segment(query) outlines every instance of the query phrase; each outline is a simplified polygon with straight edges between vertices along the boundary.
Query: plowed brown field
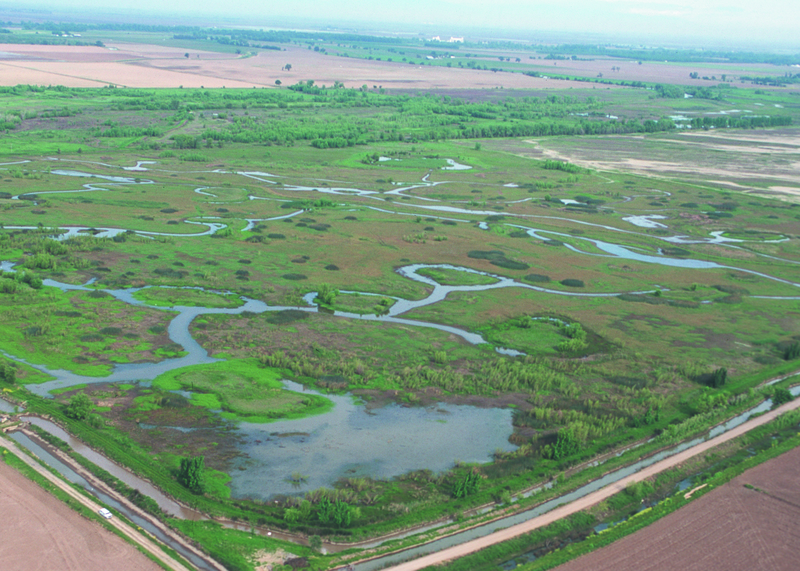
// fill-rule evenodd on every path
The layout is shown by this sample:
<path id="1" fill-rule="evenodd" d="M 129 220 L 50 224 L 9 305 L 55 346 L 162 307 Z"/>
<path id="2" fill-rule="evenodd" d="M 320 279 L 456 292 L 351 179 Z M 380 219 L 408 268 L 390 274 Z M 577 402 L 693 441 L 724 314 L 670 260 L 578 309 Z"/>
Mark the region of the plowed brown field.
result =
<path id="1" fill-rule="evenodd" d="M 530 77 L 523 74 L 416 65 L 405 63 L 358 59 L 327 55 L 296 47 L 288 47 L 283 51 L 267 50 L 250 57 L 193 50 L 186 51 L 182 49 L 118 42 L 103 47 L 0 45 L 0 85 L 30 84 L 81 87 L 112 85 L 138 88 L 155 87 L 274 87 L 277 79 L 285 86 L 312 79 L 316 84 L 330 86 L 340 80 L 346 87 L 377 86 L 399 89 L 549 89 L 574 87 L 587 88 L 587 83 Z M 287 64 L 291 64 L 291 71 L 281 70 Z"/>
<path id="2" fill-rule="evenodd" d="M 590 571 L 610 569 L 617 571 L 760 571 L 783 571 L 800 567 L 800 485 L 800 449 L 796 449 L 746 472 L 725 485 L 640 531 L 599 550 L 556 568 L 560 571 Z M 748 489 L 746 483 L 759 490 Z"/>
<path id="3" fill-rule="evenodd" d="M 60 570 L 65 571 L 156 571 L 161 569 L 124 541 L 99 525 L 86 519 L 5 464 L 0 461 L 0 568 L 18 571 Z"/>

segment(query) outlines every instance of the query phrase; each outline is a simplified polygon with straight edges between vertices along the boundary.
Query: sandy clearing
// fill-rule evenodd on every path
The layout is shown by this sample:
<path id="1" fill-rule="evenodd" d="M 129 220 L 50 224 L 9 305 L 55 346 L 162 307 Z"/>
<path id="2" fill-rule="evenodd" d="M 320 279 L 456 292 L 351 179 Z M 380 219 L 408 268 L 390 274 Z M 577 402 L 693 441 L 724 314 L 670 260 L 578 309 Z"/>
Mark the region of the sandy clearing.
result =
<path id="1" fill-rule="evenodd" d="M 730 145 L 720 144 L 713 144 L 706 142 L 699 142 L 675 140 L 676 143 L 706 151 L 717 151 L 729 153 L 756 154 L 764 154 L 775 155 L 782 154 L 795 155 L 800 153 L 800 149 L 783 146 L 779 147 L 763 145 L 759 146 Z"/>
<path id="2" fill-rule="evenodd" d="M 461 557 L 490 546 L 502 542 L 547 525 L 588 508 L 622 491 L 631 483 L 642 481 L 679 464 L 714 447 L 737 437 L 772 420 L 784 412 L 800 408 L 799 398 L 761 416 L 749 420 L 730 431 L 663 460 L 573 502 L 560 506 L 549 512 L 523 523 L 506 528 L 489 535 L 388 568 L 394 571 L 416 571 L 431 565 L 439 564 Z"/>
<path id="3" fill-rule="evenodd" d="M 770 186 L 769 189 L 775 191 L 785 193 L 794 196 L 800 197 L 800 188 L 796 187 L 774 186 Z"/>
<path id="4" fill-rule="evenodd" d="M 793 198 L 797 195 L 789 190 L 794 188 L 779 183 L 800 184 L 800 177 L 797 173 L 800 168 L 800 162 L 796 163 L 775 165 L 771 170 L 765 169 L 761 163 L 749 159 L 753 153 L 746 153 L 740 156 L 730 153 L 725 154 L 730 157 L 720 161 L 719 155 L 714 158 L 720 165 L 703 164 L 701 158 L 709 156 L 704 153 L 694 152 L 682 162 L 635 158 L 636 152 L 634 140 L 641 139 L 641 136 L 617 136 L 613 139 L 618 148 L 612 150 L 608 148 L 590 148 L 565 151 L 542 147 L 543 141 L 533 139 L 523 141 L 533 147 L 532 152 L 527 152 L 521 147 L 513 151 L 520 156 L 544 157 L 567 161 L 580 166 L 601 171 L 624 171 L 644 176 L 659 177 L 685 176 L 696 177 L 700 175 L 705 179 L 712 177 L 717 180 L 708 181 L 753 193 L 769 192 L 760 187 L 746 185 L 747 178 L 760 182 L 767 180 L 776 183 L 771 194 L 777 192 Z M 794 155 L 800 154 L 800 147 L 785 154 Z M 600 161 L 601 152 L 609 158 Z M 726 178 L 734 178 L 739 182 L 725 181 Z M 780 142 L 791 140 L 793 133 Z M 777 153 L 759 153 L 763 155 L 771 156 Z M 681 142 L 669 138 L 669 142 Z M 708 145 L 709 150 L 715 145 Z M 609 137 L 595 137 L 600 139 Z"/>
<path id="5" fill-rule="evenodd" d="M 747 186 L 732 182 L 733 181 L 715 180 L 710 180 L 707 182 L 711 183 L 729 186 L 735 188 L 744 190 L 748 190 L 752 188 L 752 187 Z"/>
<path id="6" fill-rule="evenodd" d="M 781 456 L 745 472 L 727 484 L 649 526 L 610 545 L 558 567 L 559 571 L 588 571 L 599 569 L 650 571 L 667 571 L 678 568 L 684 571 L 777 570 L 793 568 L 800 554 L 800 537 L 796 525 L 800 512 L 796 475 L 800 469 L 800 449 L 794 449 Z M 747 483 L 767 492 L 766 494 L 745 488 Z"/>
<path id="7" fill-rule="evenodd" d="M 12 569 L 17 571 L 38 570 L 89 571 L 155 571 L 161 568 L 141 554 L 131 545 L 94 522 L 87 520 L 4 463 L 0 463 L 0 513 L 2 517 L 2 540 L 0 544 L 0 560 L 4 569 Z"/>
<path id="8" fill-rule="evenodd" d="M 724 140 L 746 141 L 761 144 L 769 144 L 790 145 L 800 148 L 800 135 L 796 130 L 788 131 L 776 131 L 771 129 L 762 131 L 721 130 L 705 131 L 684 131 L 679 133 L 679 137 L 693 137 L 712 138 Z"/>
<path id="9" fill-rule="evenodd" d="M 762 181 L 768 179 L 785 182 L 800 182 L 800 176 L 785 174 L 770 174 L 753 170 L 747 165 L 741 165 L 731 164 L 724 167 L 715 168 L 693 164 L 676 163 L 664 161 L 648 160 L 627 158 L 609 165 L 612 168 L 631 171 L 639 174 L 660 173 L 673 173 L 720 177 L 729 177 L 733 176 L 739 179 L 745 179 L 749 178 Z M 571 161 L 578 163 L 580 161 Z"/>

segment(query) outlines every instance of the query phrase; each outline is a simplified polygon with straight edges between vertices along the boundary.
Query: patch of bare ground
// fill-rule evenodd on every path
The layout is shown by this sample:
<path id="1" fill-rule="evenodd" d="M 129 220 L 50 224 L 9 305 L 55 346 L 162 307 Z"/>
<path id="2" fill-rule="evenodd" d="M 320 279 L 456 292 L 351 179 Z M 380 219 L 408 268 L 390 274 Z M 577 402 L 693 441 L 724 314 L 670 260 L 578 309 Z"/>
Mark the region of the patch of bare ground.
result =
<path id="1" fill-rule="evenodd" d="M 800 132 L 796 129 L 757 132 L 734 130 L 721 130 L 713 134 L 688 132 L 655 137 L 646 137 L 642 135 L 604 136 L 580 139 L 578 145 L 559 149 L 559 141 L 527 140 L 522 143 L 498 143 L 506 146 L 502 150 L 530 158 L 548 158 L 570 162 L 583 167 L 599 170 L 622 170 L 644 176 L 702 179 L 704 183 L 711 177 L 713 184 L 727 186 L 756 194 L 786 197 L 793 200 L 800 198 L 800 188 L 789 185 L 800 184 L 797 168 L 800 161 L 792 160 L 800 155 Z M 768 190 L 763 188 L 765 181 L 772 184 Z M 494 142 L 487 142 L 488 147 L 493 148 Z"/>
<path id="2" fill-rule="evenodd" d="M 296 556 L 282 549 L 279 549 L 274 552 L 260 551 L 255 553 L 252 558 L 255 566 L 255 571 L 271 571 L 276 568 L 283 566 L 287 560 L 296 558 Z"/>
<path id="3" fill-rule="evenodd" d="M 770 186 L 769 189 L 777 193 L 784 194 L 788 195 L 796 199 L 800 199 L 800 187 L 773 186 Z"/>
<path id="4" fill-rule="evenodd" d="M 649 571 L 664 571 L 678 569 L 685 571 L 783 570 L 793 569 L 800 554 L 800 532 L 796 525 L 800 515 L 800 489 L 797 485 L 797 474 L 800 469 L 800 449 L 796 449 L 750 470 L 723 486 L 649 526 L 604 548 L 558 567 L 562 571 L 578 571 L 602 569 Z"/>
<path id="5" fill-rule="evenodd" d="M 62 571 L 106 571 L 111 568 L 117 571 L 156 571 L 160 568 L 123 540 L 95 523 L 83 517 L 5 464 L 0 462 L 0 511 L 2 515 L 2 540 L 0 544 L 0 560 L 3 568 L 19 571 L 55 569 Z"/>
<path id="6" fill-rule="evenodd" d="M 696 138 L 720 141 L 727 143 L 731 141 L 740 141 L 762 145 L 769 145 L 781 147 L 795 148 L 795 152 L 800 146 L 800 132 L 796 129 L 770 129 L 762 131 L 742 131 L 738 130 L 730 131 L 725 130 L 696 132 L 690 131 L 686 131 L 679 133 L 679 138 Z"/>

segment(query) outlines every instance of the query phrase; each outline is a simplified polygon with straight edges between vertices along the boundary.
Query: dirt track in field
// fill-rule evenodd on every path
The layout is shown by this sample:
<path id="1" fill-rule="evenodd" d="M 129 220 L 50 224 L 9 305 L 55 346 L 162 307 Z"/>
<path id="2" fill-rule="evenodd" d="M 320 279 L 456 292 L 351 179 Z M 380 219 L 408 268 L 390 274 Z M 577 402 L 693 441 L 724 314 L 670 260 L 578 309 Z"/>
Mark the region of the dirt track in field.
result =
<path id="1" fill-rule="evenodd" d="M 800 471 L 800 448 L 794 450 L 748 471 L 727 484 L 647 527 L 610 545 L 559 567 L 559 571 L 588 571 L 600 569 L 612 569 L 620 571 L 666 571 L 677 569 L 684 571 L 776 571 L 795 568 L 800 554 L 800 531 L 797 526 L 800 516 L 800 488 L 797 484 L 797 475 Z M 747 483 L 759 490 L 747 489 Z"/>
<path id="2" fill-rule="evenodd" d="M 0 542 L 0 567 L 17 571 L 38 570 L 83 571 L 153 571 L 161 569 L 129 544 L 96 523 L 85 518 L 4 463 L 0 462 L 0 527 L 2 538 Z"/>
<path id="3" fill-rule="evenodd" d="M 475 539 L 389 568 L 393 571 L 417 571 L 426 567 L 439 564 L 465 556 L 495 544 L 503 542 L 548 525 L 575 513 L 582 511 L 624 490 L 629 484 L 647 479 L 665 470 L 672 468 L 681 463 L 718 445 L 733 439 L 772 420 L 780 414 L 800 407 L 800 399 L 796 399 L 774 410 L 752 419 L 725 433 L 656 463 L 616 482 L 589 494 L 571 503 L 562 505 L 551 511 L 527 521 L 498 531 L 487 536 Z M 601 565 L 592 569 L 604 569 Z M 682 567 L 670 567 L 682 571 Z M 729 567 L 724 571 L 735 571 Z M 617 569 L 613 565 L 610 569 Z"/>

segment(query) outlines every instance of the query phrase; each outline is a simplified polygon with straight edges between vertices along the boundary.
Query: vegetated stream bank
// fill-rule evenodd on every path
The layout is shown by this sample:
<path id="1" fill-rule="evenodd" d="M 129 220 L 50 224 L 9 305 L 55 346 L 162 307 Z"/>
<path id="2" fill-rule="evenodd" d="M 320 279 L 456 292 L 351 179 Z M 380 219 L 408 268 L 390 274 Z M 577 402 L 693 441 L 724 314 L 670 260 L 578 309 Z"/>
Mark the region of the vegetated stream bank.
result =
<path id="1" fill-rule="evenodd" d="M 313 304 L 314 292 L 306 295 L 306 307 L 269 306 L 263 302 L 241 296 L 242 305 L 236 308 L 178 307 L 168 308 L 151 305 L 133 297 L 141 288 L 120 290 L 101 290 L 128 304 L 179 312 L 169 324 L 168 333 L 171 340 L 185 348 L 186 356 L 154 363 L 116 365 L 112 373 L 105 377 L 90 377 L 61 370 L 50 370 L 36 363 L 31 366 L 56 377 L 55 381 L 30 386 L 29 390 L 41 396 L 48 396 L 49 391 L 82 384 L 151 380 L 164 372 L 198 364 L 208 364 L 221 361 L 210 357 L 189 333 L 189 325 L 198 315 L 255 313 L 290 310 L 313 312 L 319 311 Z M 322 479 L 315 477 L 313 472 L 323 471 L 320 462 L 300 461 L 301 450 L 311 457 L 312 442 L 339 442 L 327 425 L 317 425 L 315 421 L 307 420 L 299 424 L 290 420 L 284 430 L 265 430 L 258 425 L 242 425 L 241 430 L 248 434 L 243 447 L 251 458 L 260 456 L 263 448 L 277 451 L 286 456 L 286 463 L 298 466 L 309 465 L 312 470 L 299 469 L 313 485 L 330 484 L 340 476 L 378 474 L 383 476 L 401 473 L 428 465 L 419 461 L 403 465 L 401 460 L 410 458 L 407 451 L 399 452 L 393 447 L 377 446 L 376 440 L 363 448 L 365 456 L 346 461 L 344 452 L 335 460 L 336 453 L 327 452 L 321 456 L 334 461 L 344 473 Z M 449 293 L 465 291 L 475 292 L 507 287 L 518 287 L 555 295 L 612 296 L 620 294 L 568 292 L 552 290 L 518 282 L 509 278 L 462 267 L 438 264 L 414 264 L 397 269 L 398 273 L 433 288 L 425 299 L 414 301 L 397 299 L 384 316 L 334 312 L 337 317 L 370 321 L 382 321 L 420 327 L 429 327 L 457 335 L 473 344 L 486 343 L 480 335 L 440 324 L 404 319 L 398 316 L 410 310 L 444 300 Z M 337 421 L 340 431 L 346 422 L 353 429 L 347 447 L 369 433 L 385 435 L 387 443 L 393 434 L 416 434 L 416 428 L 422 421 L 430 425 L 430 440 L 441 442 L 444 450 L 453 438 L 468 442 L 479 436 L 474 427 L 485 423 L 467 422 L 460 414 L 481 414 L 467 408 L 433 409 L 426 411 L 423 418 L 418 417 L 421 412 L 389 407 L 369 420 L 357 417 L 349 403 L 340 405 Z M 266 493 L 258 478 L 249 480 L 243 476 L 251 471 L 246 464 L 235 474 L 241 477 L 237 488 L 243 495 L 261 497 L 278 493 L 297 493 L 296 483 L 286 482 L 292 469 L 280 468 L 281 473 L 273 473 L 272 482 L 280 482 L 277 490 L 270 488 Z M 623 256 L 672 267 L 702 269 L 719 266 L 696 260 L 641 255 L 626 248 L 592 240 L 595 245 L 615 256 Z M 447 269 L 488 276 L 497 281 L 489 284 L 461 286 L 445 286 L 417 272 L 426 269 Z M 496 448 L 507 449 L 508 443 L 503 439 L 499 443 L 480 440 L 482 452 L 477 457 L 460 449 L 453 454 L 443 454 L 449 461 L 462 460 L 487 461 L 491 452 Z M 73 285 L 45 279 L 45 285 L 68 291 L 97 291 L 86 285 Z M 380 460 L 368 457 L 378 449 L 395 450 Z M 426 456 L 438 467 L 442 457 L 430 451 Z M 492 425 L 506 425 L 510 435 L 511 427 L 507 420 L 491 419 Z M 462 426 L 468 432 L 451 434 L 450 427 Z M 13 271 L 13 263 L 3 262 L 0 266 L 3 271 Z M 448 418 L 443 418 L 440 410 L 448 410 Z M 514 355 L 520 353 L 497 349 L 501 352 Z M 529 233 L 539 238 L 535 230 L 528 228 Z M 284 436 L 272 437 L 273 432 Z"/>
<path id="2" fill-rule="evenodd" d="M 318 417 L 282 421 L 265 425 L 241 422 L 236 429 L 243 436 L 239 450 L 247 457 L 237 461 L 231 473 L 233 496 L 266 499 L 277 494 L 296 494 L 309 489 L 332 485 L 340 478 L 358 476 L 389 478 L 422 468 L 445 472 L 457 461 L 488 462 L 495 450 L 510 451 L 517 448 L 507 440 L 513 431 L 511 410 L 443 404 L 427 408 L 408 408 L 392 404 L 369 412 L 364 406 L 354 404 L 350 395 L 336 396 L 321 395 L 335 402 L 334 410 Z M 189 325 L 196 316 L 206 314 L 281 311 L 298 308 L 268 306 L 263 302 L 242 297 L 243 305 L 237 308 L 173 307 L 178 313 L 168 325 L 170 340 L 183 346 L 187 356 L 155 363 L 116 365 L 112 373 L 104 377 L 91 377 L 62 370 L 52 370 L 37 364 L 26 363 L 57 379 L 27 388 L 35 394 L 48 398 L 50 391 L 79 385 L 128 381 L 150 381 L 165 372 L 193 365 L 214 363 L 222 360 L 210 357 L 189 333 Z M 461 333 L 471 342 L 484 342 L 482 338 L 453 328 L 409 320 L 345 314 L 347 318 L 372 320 L 376 319 L 428 326 Z M 147 304 L 133 297 L 141 288 L 123 290 L 102 290 L 119 300 L 134 305 L 165 309 Z M 68 291 L 96 291 L 89 287 L 45 280 L 44 284 Z M 297 392 L 304 391 L 302 385 L 287 382 L 286 387 Z M 304 475 L 300 484 L 290 477 L 296 470 Z M 314 306 L 299 309 L 311 312 L 318 309 Z M 11 265 L 5 262 L 2 269 L 11 270 Z"/>
<path id="3" fill-rule="evenodd" d="M 760 404 L 715 427 L 706 434 L 607 474 L 573 491 L 543 503 L 535 507 L 416 547 L 393 553 L 354 565 L 355 571 L 370 571 L 457 545 L 531 519 L 548 512 L 562 504 L 566 504 L 635 473 L 661 460 L 699 445 L 709 439 L 723 434 L 742 424 L 751 416 L 762 414 L 772 407 L 772 400 L 768 399 Z M 160 506 L 165 506 L 169 512 L 180 518 L 196 518 L 197 513 L 178 504 L 157 490 L 153 492 L 146 482 L 117 466 L 101 455 L 90 451 L 96 464 L 123 480 L 130 486 L 153 493 Z M 35 425 L 68 442 L 83 453 L 86 448 L 53 423 L 33 417 L 24 417 Z M 358 543 L 361 548 L 378 547 L 387 541 L 448 525 L 449 521 L 393 535 L 381 539 Z M 347 543 L 328 546 L 333 552 L 348 548 Z M 226 527 L 248 530 L 249 526 L 227 522 Z M 46 458 L 46 462 L 57 469 L 59 460 Z M 800 385 L 790 390 L 794 396 L 800 395 Z M 293 536 L 276 533 L 276 537 L 297 540 Z M 23 439 L 14 438 L 27 447 Z M 7 402 L 4 408 L 13 408 Z M 33 450 L 37 453 L 35 444 Z"/>
<path id="4" fill-rule="evenodd" d="M 294 185 L 272 180 L 279 177 L 271 174 L 242 171 L 222 171 L 218 169 L 211 171 L 199 171 L 243 176 L 274 185 L 280 184 L 282 189 L 291 192 L 315 192 L 334 195 L 367 197 L 384 202 L 380 195 L 396 195 L 408 190 L 447 184 L 447 181 L 429 182 L 426 174 L 422 182 L 383 192 L 347 187 L 314 186 Z M 590 242 L 611 257 L 686 269 L 729 269 L 745 272 L 796 287 L 800 284 L 761 273 L 701 260 L 681 259 L 637 253 L 625 247 L 589 238 L 579 238 Z M 615 227 L 562 217 L 535 215 L 515 215 L 519 219 L 545 219 L 569 222 L 642 237 L 655 238 L 673 244 L 728 244 L 747 242 L 745 240 L 723 237 L 723 231 L 711 232 L 711 238 L 693 238 L 682 236 L 655 237 Z M 154 184 L 154 181 L 118 176 L 102 175 L 66 169 L 51 171 L 51 174 L 74 177 L 100 179 L 107 186 L 145 185 Z M 407 207 L 455 214 L 495 216 L 497 212 L 461 208 L 447 205 L 406 203 Z M 228 226 L 222 223 L 190 220 L 185 223 L 208 226 L 206 231 L 194 234 L 184 234 L 141 231 L 134 231 L 143 236 L 169 236 L 180 237 L 212 235 Z M 505 225 L 525 229 L 531 236 L 548 241 L 537 232 L 575 238 L 569 235 L 547 230 L 539 230 L 515 224 Z M 103 191 L 108 189 L 87 183 L 82 189 L 72 190 L 49 191 L 31 194 L 64 193 Z M 128 231 L 120 228 L 101 228 L 98 237 L 110 237 Z M 58 239 L 64 239 L 92 229 L 88 228 L 65 227 L 66 234 Z M 450 166 L 442 170 L 468 170 L 470 166 L 457 163 L 451 159 L 445 159 Z M 136 167 L 122 167 L 127 171 L 133 170 L 148 171 L 143 165 L 152 161 L 138 161 Z M 369 206 L 373 210 L 402 215 L 415 215 L 410 213 L 393 211 Z M 595 256 L 602 255 L 585 252 L 567 244 L 568 248 L 576 253 Z M 785 237 L 779 240 L 767 240 L 762 243 L 776 243 L 789 240 Z M 428 202 L 439 202 L 438 200 L 421 197 L 413 197 Z M 34 229 L 34 227 L 21 227 L 7 226 L 11 229 Z M 759 256 L 778 259 L 759 252 L 752 252 Z M 252 223 L 249 219 L 245 231 L 252 229 Z M 295 216 L 291 215 L 266 219 L 273 220 Z M 250 200 L 262 198 L 250 195 Z M 481 228 L 489 229 L 482 221 Z M 96 163 L 107 167 L 111 165 Z M 797 299 L 795 297 L 778 299 Z"/>
<path id="5" fill-rule="evenodd" d="M 576 292 L 564 292 L 529 286 L 501 276 L 492 276 L 500 280 L 504 280 L 508 285 L 491 284 L 486 286 L 441 286 L 434 282 L 428 283 L 433 289 L 432 295 L 420 302 L 411 302 L 400 300 L 390 309 L 386 317 L 365 316 L 343 313 L 335 313 L 336 316 L 349 319 L 380 320 L 401 324 L 424 327 L 432 327 L 458 335 L 467 340 L 473 335 L 476 343 L 485 342 L 481 336 L 464 331 L 430 323 L 405 320 L 397 316 L 410 309 L 442 300 L 451 291 L 476 291 L 487 290 L 497 287 L 524 287 L 540 291 L 545 294 L 568 295 Z M 170 338 L 185 347 L 188 353 L 187 357 L 198 357 L 197 363 L 211 363 L 217 360 L 210 358 L 188 333 L 188 327 L 193 318 L 191 311 L 195 311 L 194 316 L 204 313 L 238 313 L 242 311 L 252 311 L 258 313 L 265 311 L 280 311 L 286 309 L 306 311 L 316 311 L 316 307 L 287 308 L 269 307 L 264 304 L 263 308 L 257 305 L 252 305 L 231 310 L 222 310 L 206 311 L 210 308 L 174 308 L 180 313 L 170 325 Z M 284 430 L 265 431 L 260 429 L 265 425 L 254 425 L 257 430 L 253 432 L 250 443 L 258 450 L 262 446 L 272 446 L 274 450 L 280 451 L 293 449 L 300 450 L 308 444 L 310 439 L 325 440 L 321 433 L 317 433 L 314 427 L 310 430 L 297 430 L 297 425 L 289 426 Z M 145 365 L 153 368 L 148 372 L 159 375 L 159 367 L 167 366 L 169 370 L 193 364 L 191 360 L 172 359 L 161 363 Z M 132 376 L 116 380 L 137 380 L 142 378 L 142 370 L 136 366 L 125 365 L 114 368 L 114 374 Z M 453 415 L 445 415 L 435 408 L 426 412 L 425 423 L 430 419 L 431 424 L 454 424 Z M 379 469 L 380 466 L 371 465 L 342 465 L 342 470 L 349 471 L 353 475 L 360 475 L 369 472 L 360 472 L 359 470 Z M 294 485 L 285 481 L 288 469 L 282 474 L 276 474 L 272 481 L 291 485 L 295 493 Z M 92 382 L 108 382 L 110 377 L 100 379 L 82 377 L 75 383 Z M 410 279 L 415 279 L 416 270 L 407 267 L 400 270 Z M 658 256 L 649 256 L 647 262 L 660 264 L 669 259 Z M 356 439 L 364 435 L 365 428 L 357 425 L 352 433 Z M 116 296 L 115 292 L 128 292 L 132 290 L 104 290 L 108 293 L 128 303 L 136 303 Z M 403 426 L 399 425 L 394 429 L 398 434 L 403 434 Z M 450 269 L 462 271 L 473 271 L 468 269 L 450 266 Z M 367 445 L 367 457 L 374 450 L 374 446 Z M 251 302 L 259 304 L 256 300 L 243 299 L 245 305 Z M 181 339 L 172 336 L 185 333 L 186 337 Z M 589 294 L 582 295 L 596 295 L 611 296 L 619 294 Z M 399 406 L 398 416 L 406 414 Z M 307 301 L 311 303 L 315 294 L 312 293 Z M 84 286 L 73 286 L 77 289 L 83 288 L 92 291 Z M 37 388 L 44 391 L 49 390 L 43 386 Z M 457 435 L 468 439 L 469 435 Z M 244 466 L 245 473 L 251 468 Z M 595 241 L 594 245 L 599 248 L 600 244 Z M 677 266 L 674 263 L 662 265 Z M 377 421 L 388 423 L 387 419 Z M 350 441 L 345 441 L 345 445 L 350 445 Z M 396 454 L 390 458 L 394 462 Z M 626 254 L 632 252 L 626 248 Z M 467 459 L 459 455 L 458 459 Z M 586 252 L 580 252 L 589 255 L 594 255 Z M 348 422 L 345 418 L 340 422 Z M 302 468 L 298 472 L 305 473 Z M 257 482 L 253 487 L 258 488 Z M 432 268 L 441 266 L 427 266 Z M 387 411 L 387 418 L 391 415 Z M 267 425 L 268 429 L 274 425 Z M 47 282 L 51 285 L 56 282 Z M 427 267 L 422 265 L 417 268 Z"/>
<path id="6" fill-rule="evenodd" d="M 298 493 L 306 484 L 295 482 L 290 473 L 299 471 L 311 489 L 332 484 L 341 477 L 356 476 L 390 477 L 423 467 L 439 471 L 448 469 L 456 460 L 479 462 L 489 461 L 492 451 L 513 449 L 507 442 L 512 430 L 510 411 L 496 411 L 451 405 L 428 409 L 407 409 L 393 405 L 368 415 L 363 409 L 352 404 L 347 397 L 331 397 L 337 404 L 336 411 L 315 419 L 284 421 L 265 429 L 262 425 L 241 424 L 239 430 L 245 437 L 240 449 L 249 459 L 237 464 L 232 488 L 236 496 L 266 498 L 276 494 Z M 242 306 L 235 308 L 221 308 L 177 306 L 169 309 L 179 312 L 168 325 L 169 339 L 185 348 L 186 356 L 154 363 L 116 365 L 112 373 L 105 377 L 90 377 L 30 364 L 36 368 L 53 376 L 56 380 L 28 387 L 35 394 L 49 397 L 49 391 L 82 384 L 151 380 L 165 372 L 193 365 L 214 363 L 221 360 L 210 357 L 189 333 L 189 325 L 198 315 L 256 313 L 287 310 L 318 311 L 316 306 L 296 308 L 269 305 L 260 301 L 242 297 Z M 397 300 L 385 316 L 363 315 L 338 312 L 333 314 L 342 318 L 393 322 L 434 328 L 456 334 L 473 344 L 486 342 L 481 336 L 444 325 L 403 319 L 396 316 L 412 309 L 440 301 L 453 291 L 482 291 L 503 287 L 519 287 L 564 295 L 572 292 L 556 292 L 467 268 L 445 265 L 416 264 L 399 268 L 398 273 L 434 288 L 429 296 L 419 301 Z M 417 273 L 423 268 L 442 268 L 486 275 L 496 279 L 496 283 L 468 286 L 445 286 Z M 167 308 L 149 305 L 133 296 L 143 288 L 121 290 L 101 290 L 128 304 L 161 309 Z M 67 291 L 96 291 L 90 287 L 46 280 L 44 284 Z M 2 263 L 3 270 L 13 270 L 12 263 Z M 311 304 L 314 292 L 306 296 L 306 301 Z M 499 427 L 488 432 L 482 426 Z M 606 296 L 616 294 L 577 294 Z M 275 457 L 280 457 L 283 462 L 275 463 Z M 669 260 L 677 262 L 691 262 L 691 260 Z"/>
<path id="7" fill-rule="evenodd" d="M 627 466 L 611 472 L 583 486 L 568 493 L 540 504 L 533 508 L 414 547 L 353 565 L 355 571 L 376 571 L 390 565 L 413 559 L 489 535 L 495 532 L 532 519 L 548 512 L 563 504 L 567 504 L 616 482 L 664 459 L 697 446 L 714 437 L 726 433 L 742 424 L 753 415 L 763 414 L 772 408 L 772 399 L 767 399 L 760 404 L 715 427 L 705 435 L 685 442 Z M 794 397 L 800 394 L 800 385 L 790 390 Z"/>

